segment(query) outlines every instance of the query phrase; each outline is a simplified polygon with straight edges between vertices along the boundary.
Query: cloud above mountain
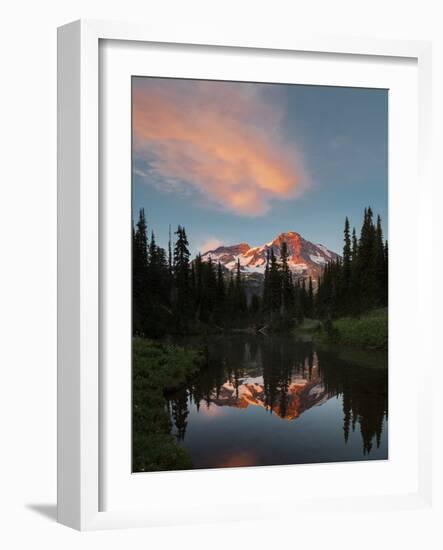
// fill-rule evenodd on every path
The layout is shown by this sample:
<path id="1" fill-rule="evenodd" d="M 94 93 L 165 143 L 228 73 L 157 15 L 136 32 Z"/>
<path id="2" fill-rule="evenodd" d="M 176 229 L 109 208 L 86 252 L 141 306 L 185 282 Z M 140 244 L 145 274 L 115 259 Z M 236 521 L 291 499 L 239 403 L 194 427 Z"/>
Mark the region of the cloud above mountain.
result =
<path id="1" fill-rule="evenodd" d="M 273 201 L 295 198 L 305 190 L 307 183 L 302 157 L 295 143 L 289 141 L 284 131 L 285 99 L 278 86 L 224 82 L 139 78 L 133 84 L 133 148 L 135 173 L 145 181 L 161 190 L 195 195 L 200 204 L 246 216 L 258 216 L 268 212 Z"/>

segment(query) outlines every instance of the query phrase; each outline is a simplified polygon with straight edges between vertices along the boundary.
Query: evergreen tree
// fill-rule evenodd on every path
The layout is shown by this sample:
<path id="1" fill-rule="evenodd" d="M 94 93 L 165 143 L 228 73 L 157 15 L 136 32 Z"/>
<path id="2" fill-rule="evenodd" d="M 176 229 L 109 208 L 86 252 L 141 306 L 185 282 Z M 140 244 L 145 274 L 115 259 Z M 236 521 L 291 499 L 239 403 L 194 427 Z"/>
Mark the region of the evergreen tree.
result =
<path id="1" fill-rule="evenodd" d="M 147 271 L 147 279 L 148 291 L 150 298 L 150 302 L 162 302 L 164 303 L 168 301 L 168 292 L 169 290 L 167 286 L 168 280 L 168 274 L 169 270 L 166 262 L 165 251 L 156 244 L 154 231 L 151 231 L 151 239 L 149 247 L 149 259 Z"/>
<path id="2" fill-rule="evenodd" d="M 360 273 L 358 251 L 358 242 L 355 228 L 354 226 L 352 236 L 351 268 L 349 296 L 348 304 L 348 312 L 354 315 L 358 315 L 360 311 Z"/>
<path id="3" fill-rule="evenodd" d="M 349 293 L 351 285 L 351 270 L 352 254 L 350 232 L 350 227 L 348 217 L 346 217 L 345 222 L 344 235 L 343 258 L 343 265 L 342 286 L 340 290 L 340 296 L 341 306 L 344 312 L 348 311 L 349 305 L 349 301 L 350 297 Z"/>
<path id="4" fill-rule="evenodd" d="M 388 291 L 389 285 L 388 262 L 388 242 L 386 239 L 384 246 L 384 268 L 383 291 L 383 304 L 384 306 L 388 306 Z"/>
<path id="5" fill-rule="evenodd" d="M 313 319 L 314 315 L 314 294 L 312 277 L 310 275 L 308 285 L 308 299 L 307 316 Z"/>
<path id="6" fill-rule="evenodd" d="M 317 294 L 315 300 L 317 314 L 323 318 L 331 319 L 340 315 L 358 315 L 374 308 L 387 305 L 388 297 L 388 258 L 387 243 L 384 243 L 380 215 L 374 225 L 372 208 L 368 207 L 365 211 L 359 241 L 354 227 L 351 239 L 349 235 L 349 220 L 345 220 L 343 259 L 329 262 L 326 266 L 318 282 Z"/>
<path id="7" fill-rule="evenodd" d="M 232 323 L 235 314 L 236 308 L 236 292 L 233 272 L 231 270 L 229 277 L 229 281 L 228 285 L 226 303 L 226 307 L 227 323 Z"/>
<path id="8" fill-rule="evenodd" d="M 288 247 L 286 242 L 282 242 L 280 251 L 281 265 L 281 307 L 282 315 L 288 319 L 292 317 L 294 305 L 294 289 L 292 279 L 292 274 L 288 264 Z"/>
<path id="9" fill-rule="evenodd" d="M 171 224 L 169 224 L 169 231 L 168 250 L 168 264 L 170 273 L 172 274 L 173 270 L 172 250 L 172 245 L 171 228 Z"/>
<path id="10" fill-rule="evenodd" d="M 226 293 L 225 282 L 223 274 L 222 266 L 220 262 L 218 262 L 217 269 L 216 292 L 216 296 L 215 317 L 217 324 L 221 324 L 225 322 L 226 297 Z"/>
<path id="11" fill-rule="evenodd" d="M 210 256 L 209 259 L 204 266 L 204 284 L 203 293 L 205 298 L 206 312 L 205 318 L 201 320 L 203 320 L 206 322 L 212 323 L 214 319 L 215 310 L 217 305 L 217 278 L 213 262 Z"/>
<path id="12" fill-rule="evenodd" d="M 218 262 L 217 271 L 217 302 L 219 306 L 222 306 L 224 302 L 225 298 L 225 283 L 223 273 L 222 266 L 220 262 Z"/>
<path id="13" fill-rule="evenodd" d="M 170 280 L 165 251 L 156 244 L 154 232 L 151 232 L 151 239 L 149 245 L 148 260 L 144 291 L 145 301 L 144 316 L 142 322 L 143 332 L 146 336 L 155 337 L 159 337 L 164 334 L 170 321 L 171 312 L 169 308 L 170 306 Z"/>
<path id="14" fill-rule="evenodd" d="M 247 310 L 247 301 L 242 279 L 240 261 L 238 258 L 236 267 L 235 286 L 235 309 L 238 316 L 241 320 Z"/>
<path id="15" fill-rule="evenodd" d="M 360 238 L 358 255 L 359 259 L 359 266 L 360 287 L 365 290 L 360 295 L 360 302 L 362 310 L 365 311 L 375 306 L 376 286 L 375 261 L 374 255 L 375 245 L 375 228 L 373 222 L 373 214 L 370 207 L 365 210 L 363 225 Z"/>
<path id="16" fill-rule="evenodd" d="M 202 275 L 202 258 L 200 253 L 198 253 L 195 259 L 192 263 L 191 277 L 194 272 L 193 278 L 192 291 L 195 312 L 194 316 L 197 320 L 200 316 L 200 312 L 202 297 L 203 278 Z"/>
<path id="17" fill-rule="evenodd" d="M 174 249 L 174 271 L 176 290 L 176 301 L 175 306 L 176 312 L 177 328 L 181 330 L 185 329 L 191 313 L 190 270 L 190 259 L 189 244 L 184 227 L 179 226 L 176 232 L 177 238 Z"/>
<path id="18" fill-rule="evenodd" d="M 358 248 L 358 242 L 357 240 L 355 227 L 353 228 L 352 239 L 352 245 L 351 258 L 351 262 L 353 263 L 355 262 L 357 258 Z"/>
<path id="19" fill-rule="evenodd" d="M 262 310 L 266 315 L 270 314 L 271 310 L 271 305 L 270 282 L 270 277 L 269 273 L 270 269 L 270 253 L 269 249 L 266 249 L 266 261 L 265 268 L 263 289 L 262 302 Z"/>
<path id="20" fill-rule="evenodd" d="M 188 402 L 188 394 L 186 389 L 182 388 L 179 392 L 177 392 L 174 400 L 172 401 L 171 406 L 172 417 L 176 430 L 176 436 L 178 441 L 182 441 L 185 435 L 187 426 L 187 420 L 189 415 Z"/>
<path id="21" fill-rule="evenodd" d="M 374 264 L 375 290 L 374 305 L 378 307 L 385 305 L 384 302 L 385 269 L 385 254 L 382 229 L 380 216 L 378 214 L 375 231 L 374 248 L 373 252 L 374 258 Z"/>
<path id="22" fill-rule="evenodd" d="M 301 308 L 303 312 L 303 317 L 305 317 L 309 315 L 309 300 L 308 293 L 306 287 L 306 279 L 303 277 L 301 281 L 300 292 L 300 296 Z"/>
<path id="23" fill-rule="evenodd" d="M 136 225 L 136 230 L 133 229 L 133 244 L 132 249 L 133 271 L 133 282 L 132 286 L 133 296 L 133 334 L 143 334 L 143 320 L 146 315 L 146 288 L 147 278 L 148 250 L 147 227 L 144 209 L 140 209 L 138 221 Z"/>
<path id="24" fill-rule="evenodd" d="M 269 305 L 271 322 L 276 319 L 276 312 L 279 312 L 281 307 L 281 286 L 280 267 L 279 265 L 273 249 L 271 249 L 269 269 L 269 297 L 270 303 Z"/>

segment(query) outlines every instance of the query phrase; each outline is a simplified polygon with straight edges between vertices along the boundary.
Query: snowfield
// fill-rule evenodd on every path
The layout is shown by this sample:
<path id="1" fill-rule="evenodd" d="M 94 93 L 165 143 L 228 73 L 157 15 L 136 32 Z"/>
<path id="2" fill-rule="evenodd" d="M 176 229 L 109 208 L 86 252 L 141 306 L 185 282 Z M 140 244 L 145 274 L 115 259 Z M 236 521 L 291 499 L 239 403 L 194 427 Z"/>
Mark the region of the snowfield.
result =
<path id="1" fill-rule="evenodd" d="M 239 263 L 242 273 L 251 274 L 255 273 L 263 275 L 265 272 L 268 253 L 272 250 L 278 259 L 280 259 L 280 249 L 283 242 L 287 242 L 288 250 L 288 265 L 292 272 L 300 277 L 307 277 L 311 276 L 316 279 L 326 264 L 339 256 L 322 245 L 313 243 L 304 239 L 297 233 L 293 231 L 279 234 L 274 240 L 260 246 L 251 247 L 245 243 L 228 246 L 221 246 L 202 255 L 202 260 L 220 263 L 229 271 L 235 271 Z"/>

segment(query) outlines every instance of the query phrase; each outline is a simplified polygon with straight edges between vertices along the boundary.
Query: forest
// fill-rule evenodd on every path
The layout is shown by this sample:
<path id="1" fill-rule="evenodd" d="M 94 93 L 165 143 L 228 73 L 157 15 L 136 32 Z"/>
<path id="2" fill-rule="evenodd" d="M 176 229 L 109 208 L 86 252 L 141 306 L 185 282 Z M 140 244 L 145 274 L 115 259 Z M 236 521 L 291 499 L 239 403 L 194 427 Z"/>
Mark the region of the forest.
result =
<path id="1" fill-rule="evenodd" d="M 355 228 L 351 231 L 348 218 L 345 219 L 343 234 L 343 250 L 340 258 L 325 265 L 323 272 L 315 284 L 311 278 L 295 277 L 288 265 L 288 248 L 284 241 L 279 250 L 268 249 L 262 291 L 248 296 L 246 276 L 242 273 L 239 261 L 233 273 L 217 262 L 203 261 L 200 254 L 191 259 L 188 237 L 185 228 L 179 225 L 172 236 L 171 231 L 167 250 L 157 245 L 154 231 L 149 231 L 144 209 L 140 209 L 138 219 L 133 228 L 133 335 L 158 339 L 168 334 L 196 334 L 237 330 L 265 330 L 269 332 L 289 332 L 306 318 L 321 320 L 326 324 L 340 317 L 359 317 L 369 311 L 386 307 L 388 302 L 388 242 L 384 239 L 380 215 L 374 220 L 373 210 L 369 207 L 364 210 L 362 223 L 358 236 Z"/>
<path id="2" fill-rule="evenodd" d="M 262 285 L 258 293 L 248 292 L 248 280 L 239 263 L 232 272 L 219 263 L 203 261 L 200 253 L 192 260 L 186 229 L 179 225 L 173 235 L 170 231 L 167 249 L 158 246 L 153 230 L 149 231 L 144 209 L 140 209 L 138 220 L 133 226 L 133 465 L 134 471 L 185 469 L 193 467 L 189 452 L 177 443 L 184 438 L 189 410 L 188 398 L 191 394 L 196 404 L 205 403 L 209 407 L 212 394 L 216 396 L 226 376 L 238 387 L 243 371 L 224 372 L 226 364 L 244 365 L 241 344 L 235 360 L 223 361 L 229 333 L 244 332 L 233 337 L 248 338 L 248 354 L 260 345 L 265 392 L 265 406 L 273 411 L 276 402 L 283 417 L 297 349 L 306 349 L 308 353 L 300 358 L 300 367 L 312 364 L 312 349 L 289 335 L 291 351 L 284 361 L 282 345 L 273 338 L 256 338 L 253 334 L 292 333 L 313 318 L 322 326 L 319 336 L 342 343 L 365 348 L 387 349 L 388 243 L 384 240 L 380 215 L 375 219 L 371 208 L 365 208 L 359 233 L 351 228 L 347 217 L 344 223 L 342 256 L 326 264 L 318 280 L 296 277 L 288 265 L 288 248 L 286 243 L 268 249 Z M 343 432 L 346 443 L 350 429 L 359 418 L 365 454 L 370 452 L 373 438 L 379 446 L 383 419 L 387 410 L 383 371 L 361 368 L 349 371 L 345 388 L 334 382 L 328 373 L 336 372 L 340 379 L 344 362 L 337 361 L 337 370 L 332 369 L 334 355 L 319 348 L 317 354 L 320 364 L 326 366 L 328 396 L 344 394 Z M 187 337 L 224 333 L 220 352 L 209 360 L 207 346 L 182 347 L 173 343 Z M 365 384 L 369 382 L 380 399 L 376 408 Z M 355 392 L 349 390 L 351 371 L 353 376 Z M 287 368 L 280 372 L 285 363 Z"/>

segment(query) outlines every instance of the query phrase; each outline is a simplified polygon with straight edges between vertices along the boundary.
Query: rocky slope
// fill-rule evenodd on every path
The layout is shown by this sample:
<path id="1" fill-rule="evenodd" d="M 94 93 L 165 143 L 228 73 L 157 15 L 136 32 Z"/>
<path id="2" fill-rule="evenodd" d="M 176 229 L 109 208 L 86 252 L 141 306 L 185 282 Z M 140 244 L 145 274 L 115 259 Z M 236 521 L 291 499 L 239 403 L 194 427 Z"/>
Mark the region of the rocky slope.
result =
<path id="1" fill-rule="evenodd" d="M 220 262 L 225 268 L 231 271 L 235 269 L 239 260 L 242 272 L 248 274 L 264 274 L 266 264 L 267 252 L 273 250 L 276 257 L 280 258 L 280 249 L 283 242 L 287 243 L 289 255 L 288 264 L 295 276 L 301 278 L 311 276 L 315 284 L 325 264 L 330 261 L 338 258 L 337 254 L 320 244 L 315 244 L 305 239 L 298 233 L 291 231 L 282 233 L 270 242 L 258 247 L 251 247 L 246 242 L 230 246 L 221 246 L 202 255 L 202 260 L 207 261 L 211 258 L 214 263 Z"/>

